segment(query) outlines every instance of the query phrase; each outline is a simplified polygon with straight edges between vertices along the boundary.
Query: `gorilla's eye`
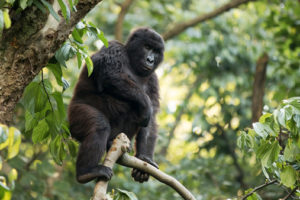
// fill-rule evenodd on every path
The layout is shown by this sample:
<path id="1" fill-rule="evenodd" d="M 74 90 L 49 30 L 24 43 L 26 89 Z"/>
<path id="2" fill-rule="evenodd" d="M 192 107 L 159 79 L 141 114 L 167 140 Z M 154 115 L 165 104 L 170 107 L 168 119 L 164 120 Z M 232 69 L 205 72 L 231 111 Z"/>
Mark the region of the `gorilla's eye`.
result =
<path id="1" fill-rule="evenodd" d="M 151 48 L 149 45 L 145 45 L 145 49 L 148 50 L 152 49 Z"/>

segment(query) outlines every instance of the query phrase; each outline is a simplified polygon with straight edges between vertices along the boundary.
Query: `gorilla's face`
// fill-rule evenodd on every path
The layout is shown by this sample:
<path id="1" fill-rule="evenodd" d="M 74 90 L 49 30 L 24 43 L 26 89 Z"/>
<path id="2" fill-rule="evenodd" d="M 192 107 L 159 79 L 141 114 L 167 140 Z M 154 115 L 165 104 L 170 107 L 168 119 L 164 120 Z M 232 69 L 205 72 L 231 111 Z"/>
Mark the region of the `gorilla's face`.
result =
<path id="1" fill-rule="evenodd" d="M 152 30 L 147 28 L 141 28 L 132 33 L 132 34 L 129 38 L 125 46 L 128 54 L 131 66 L 136 73 L 141 76 L 147 76 L 151 74 L 163 60 L 164 44 L 163 40 L 159 34 Z"/>

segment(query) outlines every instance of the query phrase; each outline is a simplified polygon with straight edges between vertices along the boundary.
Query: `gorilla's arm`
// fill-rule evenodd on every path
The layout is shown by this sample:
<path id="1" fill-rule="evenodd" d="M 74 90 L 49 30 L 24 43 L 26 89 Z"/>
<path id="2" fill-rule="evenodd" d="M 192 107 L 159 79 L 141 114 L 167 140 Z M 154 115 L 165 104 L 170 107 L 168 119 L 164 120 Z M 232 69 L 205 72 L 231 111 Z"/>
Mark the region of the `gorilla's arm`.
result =
<path id="1" fill-rule="evenodd" d="M 137 123 L 144 127 L 148 125 L 152 111 L 151 104 L 151 100 L 141 87 L 139 87 L 135 80 L 131 78 L 128 72 L 130 71 L 129 61 L 126 53 L 121 45 L 116 43 L 112 43 L 108 48 L 101 50 L 99 54 L 93 56 L 94 67 L 93 76 L 99 92 L 103 92 L 112 96 L 120 100 L 131 103 L 137 110 Z"/>

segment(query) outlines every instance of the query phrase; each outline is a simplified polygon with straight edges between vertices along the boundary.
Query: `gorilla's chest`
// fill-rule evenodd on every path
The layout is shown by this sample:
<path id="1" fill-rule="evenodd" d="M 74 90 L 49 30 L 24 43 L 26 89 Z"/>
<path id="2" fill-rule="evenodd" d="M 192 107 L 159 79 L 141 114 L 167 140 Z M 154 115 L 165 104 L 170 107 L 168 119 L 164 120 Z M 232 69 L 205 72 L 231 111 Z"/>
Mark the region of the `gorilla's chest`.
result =
<path id="1" fill-rule="evenodd" d="M 142 91 L 146 92 L 147 90 L 147 86 L 148 78 L 142 77 L 137 75 L 129 69 L 127 68 L 124 69 L 124 73 L 126 73 L 127 74 L 129 79 L 132 81 L 134 81 L 136 85 L 142 89 Z"/>

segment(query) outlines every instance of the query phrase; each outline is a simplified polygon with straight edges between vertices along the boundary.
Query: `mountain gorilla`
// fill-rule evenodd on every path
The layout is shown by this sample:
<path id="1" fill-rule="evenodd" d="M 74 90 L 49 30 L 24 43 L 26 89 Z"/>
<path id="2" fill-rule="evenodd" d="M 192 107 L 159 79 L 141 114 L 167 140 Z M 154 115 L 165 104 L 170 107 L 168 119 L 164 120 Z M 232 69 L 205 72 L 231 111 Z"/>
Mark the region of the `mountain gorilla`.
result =
<path id="1" fill-rule="evenodd" d="M 111 41 L 108 48 L 104 47 L 92 57 L 94 69 L 89 78 L 86 66 L 82 70 L 71 101 L 68 111 L 71 135 L 81 143 L 77 159 L 76 166 L 77 180 L 81 183 L 85 183 L 97 178 L 105 180 L 109 180 L 113 174 L 111 169 L 99 164 L 101 158 L 111 145 L 113 140 L 119 133 L 124 132 L 130 140 L 136 135 L 136 157 L 158 168 L 153 159 L 157 128 L 155 116 L 159 108 L 159 87 L 157 77 L 154 71 L 163 60 L 164 44 L 162 37 L 152 29 L 146 28 L 139 28 L 130 35 L 125 45 L 115 41 Z M 132 175 L 135 181 L 143 182 L 149 180 L 149 174 L 133 168 Z"/>

